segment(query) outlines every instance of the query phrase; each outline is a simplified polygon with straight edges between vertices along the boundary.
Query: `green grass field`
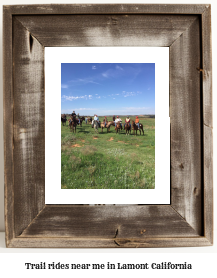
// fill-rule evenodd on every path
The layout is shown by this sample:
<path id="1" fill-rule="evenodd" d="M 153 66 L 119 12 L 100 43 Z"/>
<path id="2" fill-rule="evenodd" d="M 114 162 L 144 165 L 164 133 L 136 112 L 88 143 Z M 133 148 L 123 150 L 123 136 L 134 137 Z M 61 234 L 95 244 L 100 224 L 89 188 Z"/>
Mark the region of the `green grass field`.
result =
<path id="1" fill-rule="evenodd" d="M 111 130 L 108 134 L 106 128 L 102 134 L 99 128 L 99 134 L 96 134 L 94 128 L 89 124 L 82 123 L 82 127 L 78 126 L 75 134 L 71 132 L 66 122 L 66 126 L 61 126 L 61 188 L 64 189 L 155 189 L 155 118 L 143 118 L 139 117 L 144 129 L 144 135 L 140 135 L 134 136 L 133 133 L 127 137 L 123 129 L 120 134 L 116 134 L 115 127 L 111 126 Z M 130 117 L 132 121 L 136 117 Z M 121 117 L 123 121 L 126 117 Z M 101 121 L 104 119 L 99 117 Z M 107 120 L 111 120 L 110 116 Z"/>

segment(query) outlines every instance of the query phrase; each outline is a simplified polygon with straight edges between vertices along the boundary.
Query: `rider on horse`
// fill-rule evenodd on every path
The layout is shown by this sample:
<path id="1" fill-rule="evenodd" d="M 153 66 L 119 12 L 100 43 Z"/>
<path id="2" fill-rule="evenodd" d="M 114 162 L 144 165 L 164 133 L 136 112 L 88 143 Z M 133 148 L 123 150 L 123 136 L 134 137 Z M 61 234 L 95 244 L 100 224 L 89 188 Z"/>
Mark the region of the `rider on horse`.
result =
<path id="1" fill-rule="evenodd" d="M 138 127 L 139 130 L 139 120 L 138 116 L 136 116 L 135 123 Z"/>
<path id="2" fill-rule="evenodd" d="M 74 116 L 76 116 L 76 114 L 74 110 L 73 113 L 71 114 L 72 118 Z"/>
<path id="3" fill-rule="evenodd" d="M 122 130 L 122 121 L 119 117 L 118 115 L 115 121 L 115 128 L 118 122 L 120 122 L 121 128 Z"/>
<path id="4" fill-rule="evenodd" d="M 124 127 L 125 129 L 125 126 L 128 122 L 129 124 L 131 129 L 130 119 L 128 115 L 127 118 L 126 117 Z"/>
<path id="5" fill-rule="evenodd" d="M 100 127 L 100 123 L 99 119 L 97 115 L 96 116 L 95 114 L 94 119 L 93 121 L 97 121 L 99 127 Z"/>
<path id="6" fill-rule="evenodd" d="M 108 122 L 106 115 L 104 119 L 103 120 L 105 128 Z"/>
<path id="7" fill-rule="evenodd" d="M 94 120 L 99 121 L 99 119 L 97 115 L 95 115 L 94 118 Z"/>

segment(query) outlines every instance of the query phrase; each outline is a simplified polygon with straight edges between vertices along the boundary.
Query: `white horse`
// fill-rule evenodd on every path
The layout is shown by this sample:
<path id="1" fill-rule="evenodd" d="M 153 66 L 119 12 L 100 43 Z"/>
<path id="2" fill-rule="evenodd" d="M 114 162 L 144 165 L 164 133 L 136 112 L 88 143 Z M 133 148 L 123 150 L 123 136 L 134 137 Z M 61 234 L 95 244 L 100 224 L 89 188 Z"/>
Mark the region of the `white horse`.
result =
<path id="1" fill-rule="evenodd" d="M 92 123 L 93 128 L 94 126 L 95 132 L 99 133 L 98 130 L 99 126 L 99 122 L 97 120 L 93 120 Z"/>

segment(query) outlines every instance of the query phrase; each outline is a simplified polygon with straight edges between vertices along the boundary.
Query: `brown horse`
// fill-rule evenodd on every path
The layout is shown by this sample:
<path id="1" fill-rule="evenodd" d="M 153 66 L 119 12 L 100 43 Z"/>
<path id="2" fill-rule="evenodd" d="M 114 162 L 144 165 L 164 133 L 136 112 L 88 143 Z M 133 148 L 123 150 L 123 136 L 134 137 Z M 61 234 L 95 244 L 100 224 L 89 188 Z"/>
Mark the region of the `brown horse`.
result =
<path id="1" fill-rule="evenodd" d="M 131 127 L 129 122 L 128 121 L 125 125 L 125 127 L 124 127 L 126 131 L 126 135 L 129 135 L 129 131 L 131 134 Z"/>
<path id="2" fill-rule="evenodd" d="M 61 115 L 61 121 L 63 126 L 67 124 L 66 123 L 67 119 L 65 114 Z"/>
<path id="3" fill-rule="evenodd" d="M 107 132 L 111 131 L 110 130 L 110 128 L 113 124 L 113 127 L 115 125 L 113 121 L 108 121 L 107 123 L 106 121 L 106 126 L 105 126 L 105 122 L 101 123 L 101 130 L 103 133 L 103 128 L 107 128 Z"/>
<path id="4" fill-rule="evenodd" d="M 116 131 L 116 135 L 119 131 L 119 134 L 121 129 L 122 131 L 121 123 L 119 121 L 116 125 L 115 129 Z"/>
<path id="5" fill-rule="evenodd" d="M 134 136 L 135 135 L 135 131 L 136 131 L 136 135 L 137 135 L 137 131 L 138 129 L 140 132 L 140 136 L 141 134 L 141 130 L 142 131 L 144 136 L 143 125 L 141 124 L 139 124 L 139 130 L 137 124 L 133 121 L 132 122 L 132 126 Z"/>
<path id="6" fill-rule="evenodd" d="M 80 125 L 78 122 L 78 125 L 82 126 L 82 122 L 86 120 L 85 119 L 83 116 L 80 118 Z"/>
<path id="7" fill-rule="evenodd" d="M 101 124 L 101 130 L 103 133 L 103 128 L 107 128 L 107 133 L 108 131 L 108 122 L 106 121 L 107 122 L 103 121 Z M 106 122 L 106 126 L 105 124 Z"/>
<path id="8" fill-rule="evenodd" d="M 115 126 L 114 121 L 108 121 L 107 128 L 107 132 L 110 131 L 110 127 L 113 126 Z"/>
<path id="9" fill-rule="evenodd" d="M 69 118 L 68 121 L 68 127 L 70 127 L 71 118 Z"/>
<path id="10" fill-rule="evenodd" d="M 73 133 L 76 133 L 77 120 L 75 116 L 71 116 L 71 118 L 69 122 L 70 132 L 71 130 L 72 128 Z"/>
<path id="11" fill-rule="evenodd" d="M 92 117 L 88 117 L 88 124 L 92 124 Z"/>

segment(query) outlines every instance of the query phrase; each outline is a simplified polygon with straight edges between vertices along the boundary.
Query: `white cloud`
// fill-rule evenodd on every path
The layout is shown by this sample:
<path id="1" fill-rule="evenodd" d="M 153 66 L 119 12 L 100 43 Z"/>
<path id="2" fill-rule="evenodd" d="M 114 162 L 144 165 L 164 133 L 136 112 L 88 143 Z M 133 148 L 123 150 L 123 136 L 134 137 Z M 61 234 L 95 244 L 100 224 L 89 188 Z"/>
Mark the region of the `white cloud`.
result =
<path id="1" fill-rule="evenodd" d="M 95 70 L 96 68 L 96 66 L 92 66 L 92 70 Z"/>
<path id="2" fill-rule="evenodd" d="M 108 73 L 104 72 L 106 73 L 102 73 L 102 76 L 108 78 L 109 74 L 108 76 Z"/>
<path id="3" fill-rule="evenodd" d="M 82 97 L 75 96 L 77 97 L 73 96 L 69 96 L 63 95 L 62 98 L 63 98 L 70 101 L 79 99 L 80 98 L 84 98 L 81 96 Z"/>
<path id="4" fill-rule="evenodd" d="M 124 97 L 135 96 L 137 94 L 134 92 L 125 92 L 123 93 Z"/>
<path id="5" fill-rule="evenodd" d="M 123 91 L 123 93 L 122 93 L 124 97 L 125 97 L 135 96 L 141 94 L 143 93 L 139 91 L 135 92 L 131 92 L 133 91 L 129 92 Z"/>
<path id="6" fill-rule="evenodd" d="M 99 85 L 101 84 L 96 82 L 95 83 L 94 78 L 89 77 L 87 78 L 80 79 L 82 78 L 80 78 L 68 81 L 74 85 L 81 85 L 90 83 Z"/>
<path id="7" fill-rule="evenodd" d="M 81 111 L 88 110 L 97 110 L 94 108 L 77 108 L 79 109 L 74 109 L 77 110 Z"/>
<path id="8" fill-rule="evenodd" d="M 117 66 L 116 66 L 115 70 L 114 68 L 111 68 L 102 73 L 102 76 L 106 78 L 117 78 L 121 76 L 123 76 L 124 72 L 124 71 L 121 67 Z"/>
<path id="9" fill-rule="evenodd" d="M 123 70 L 123 68 L 117 65 L 116 68 L 116 69 L 124 71 Z"/>
<path id="10" fill-rule="evenodd" d="M 94 94 L 97 95 L 99 94 Z"/>
<path id="11" fill-rule="evenodd" d="M 102 97 L 98 96 L 99 97 L 95 97 L 99 99 Z"/>
<path id="12" fill-rule="evenodd" d="M 68 85 L 66 84 L 61 84 L 61 88 L 66 89 L 68 88 Z"/>
<path id="13" fill-rule="evenodd" d="M 114 97 L 113 99 L 115 99 Z"/>
<path id="14" fill-rule="evenodd" d="M 85 100 L 89 99 L 87 98 L 92 99 L 92 95 L 86 96 L 88 95 L 80 96 L 69 96 L 63 95 L 62 98 L 66 100 L 71 101 L 79 99 L 87 99 Z"/>
<path id="15" fill-rule="evenodd" d="M 77 111 L 95 111 L 98 109 L 94 108 L 74 108 L 72 109 L 65 109 L 61 110 L 61 114 L 66 113 L 66 114 L 70 113 L 71 115 L 72 111 L 75 111 L 77 114 Z"/>
<path id="16" fill-rule="evenodd" d="M 155 109 L 150 107 L 121 107 L 117 109 L 113 109 L 95 108 L 73 108 L 73 109 L 76 113 L 81 110 L 81 114 L 91 115 L 94 113 L 96 113 L 98 115 L 120 115 L 118 116 L 125 115 L 130 115 L 149 114 L 155 114 Z M 60 111 L 62 112 L 60 113 L 72 113 L 72 109 L 64 109 Z M 83 110 L 83 114 L 82 112 Z"/>

